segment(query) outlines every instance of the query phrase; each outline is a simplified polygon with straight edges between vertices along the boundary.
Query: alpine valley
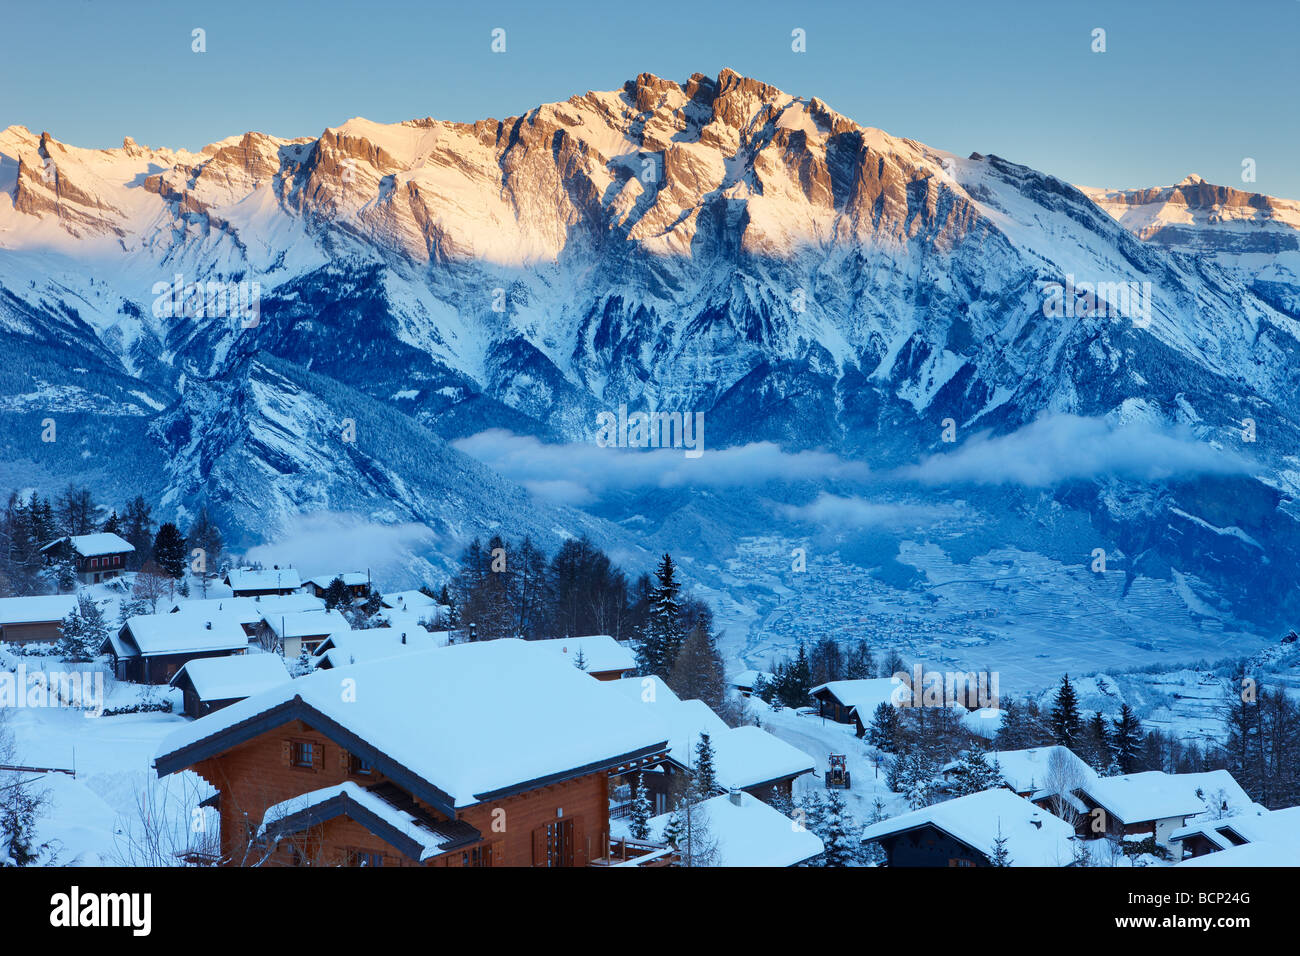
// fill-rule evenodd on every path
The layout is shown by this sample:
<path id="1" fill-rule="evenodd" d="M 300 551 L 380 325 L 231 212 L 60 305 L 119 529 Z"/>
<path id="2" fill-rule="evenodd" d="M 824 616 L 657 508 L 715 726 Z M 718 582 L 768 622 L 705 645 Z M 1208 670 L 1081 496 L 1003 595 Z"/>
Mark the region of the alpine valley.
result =
<path id="1" fill-rule="evenodd" d="M 805 637 L 889 629 L 944 660 L 992 660 L 997 644 L 1016 643 L 1028 678 L 1121 663 L 1184 662 L 1261 652 L 1299 619 L 1300 507 L 1300 204 L 1189 179 L 1170 187 L 1123 191 L 1077 187 L 993 155 L 957 156 L 856 123 L 823 103 L 726 71 L 677 83 L 644 73 L 622 87 L 468 125 L 425 118 L 388 126 L 357 118 L 305 140 L 248 132 L 192 152 L 124 143 L 120 149 L 82 149 L 17 126 L 0 132 L 0 470 L 5 486 L 53 493 L 72 479 L 117 502 L 140 492 L 169 517 L 208 507 L 235 546 L 249 548 L 291 534 L 301 516 L 325 511 L 380 525 L 427 524 L 441 545 L 418 559 L 442 568 L 472 534 L 531 535 L 550 549 L 565 535 L 586 534 L 638 571 L 666 550 L 684 559 L 684 576 L 719 601 L 731 656 L 762 667 L 767 651 Z M 622 407 L 703 414 L 705 454 L 595 447 L 596 416 Z M 258 284 L 256 321 L 159 306 L 174 283 Z M 1045 309 L 1054 287 L 1073 297 L 1099 284 L 1145 290 L 1141 315 L 1122 314 L 1101 296 L 1088 308 Z M 40 441 L 45 420 L 57 423 L 57 441 Z"/>

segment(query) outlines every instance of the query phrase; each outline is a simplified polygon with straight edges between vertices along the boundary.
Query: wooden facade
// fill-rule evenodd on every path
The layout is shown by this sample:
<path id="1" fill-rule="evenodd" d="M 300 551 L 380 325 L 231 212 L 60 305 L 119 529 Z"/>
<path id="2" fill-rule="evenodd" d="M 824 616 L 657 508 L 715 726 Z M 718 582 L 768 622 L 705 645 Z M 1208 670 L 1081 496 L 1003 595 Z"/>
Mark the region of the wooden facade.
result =
<path id="1" fill-rule="evenodd" d="M 458 810 L 453 817 L 418 799 L 332 738 L 297 719 L 268 730 L 191 767 L 220 791 L 221 854 L 224 864 L 237 866 L 263 862 L 267 865 L 448 866 L 584 866 L 608 853 L 609 776 L 602 769 Z M 350 781 L 385 798 L 460 837 L 447 850 L 421 863 L 383 835 L 383 828 L 339 814 L 284 837 L 269 856 L 254 838 L 268 808 L 307 793 Z"/>
<path id="2" fill-rule="evenodd" d="M 976 867 L 988 867 L 993 864 L 983 852 L 957 839 L 934 825 L 927 824 L 882 837 L 878 842 L 886 853 L 888 867 L 951 867 L 955 868 Z"/>
<path id="3" fill-rule="evenodd" d="M 110 648 L 109 652 L 115 678 L 119 680 L 144 684 L 168 684 L 188 661 L 205 658 L 229 656 L 233 653 L 243 653 L 243 651 L 218 650 L 167 654 L 119 656 Z"/>
<path id="4" fill-rule="evenodd" d="M 53 621 L 12 623 L 0 625 L 0 642 L 15 643 L 46 642 L 56 642 L 62 638 L 62 619 Z"/>

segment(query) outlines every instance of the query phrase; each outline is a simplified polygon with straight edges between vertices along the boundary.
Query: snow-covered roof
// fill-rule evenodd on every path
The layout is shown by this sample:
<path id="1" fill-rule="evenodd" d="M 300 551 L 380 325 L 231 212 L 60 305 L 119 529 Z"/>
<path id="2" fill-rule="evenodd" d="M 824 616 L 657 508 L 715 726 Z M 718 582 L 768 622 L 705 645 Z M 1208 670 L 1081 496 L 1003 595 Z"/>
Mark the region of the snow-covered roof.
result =
<path id="1" fill-rule="evenodd" d="M 135 551 L 134 546 L 116 534 L 109 532 L 100 532 L 91 534 L 62 537 L 45 545 L 41 550 L 45 551 L 64 542 L 69 542 L 74 550 L 83 557 L 91 557 Z"/>
<path id="2" fill-rule="evenodd" d="M 760 728 L 751 726 L 731 728 L 703 702 L 698 700 L 682 700 L 658 678 L 631 677 L 609 682 L 605 685 L 615 692 L 646 707 L 662 725 L 670 745 L 669 756 L 680 765 L 693 767 L 696 762 L 695 750 L 702 732 L 708 732 L 714 752 L 715 776 L 720 786 L 727 788 L 747 788 L 812 771 L 816 764 L 812 757 Z"/>
<path id="3" fill-rule="evenodd" d="M 426 821 L 396 806 L 352 781 L 309 792 L 271 806 L 265 813 L 258 835 L 282 836 L 336 815 L 344 815 L 380 832 L 376 834 L 422 862 L 445 851 L 451 845 L 463 842 L 449 829 L 436 829 Z M 300 825 L 294 821 L 300 813 L 308 816 Z M 321 810 L 333 808 L 322 817 Z"/>
<path id="4" fill-rule="evenodd" d="M 1293 867 L 1300 866 L 1300 843 L 1278 842 L 1280 843 L 1250 843 L 1211 853 L 1180 862 L 1175 866 L 1184 867 Z"/>
<path id="5" fill-rule="evenodd" d="M 1126 824 L 1180 817 L 1190 817 L 1209 810 L 1238 807 L 1243 809 L 1252 806 L 1252 801 L 1227 770 L 1218 770 L 1203 773 L 1169 774 L 1159 770 L 1112 777 L 1096 777 L 1078 790 Z"/>
<path id="6" fill-rule="evenodd" d="M 178 614 L 218 615 L 236 618 L 242 624 L 254 624 L 260 619 L 261 610 L 251 597 L 226 597 L 216 598 L 173 601 L 167 613 Z"/>
<path id="7" fill-rule="evenodd" d="M 866 827 L 862 833 L 862 841 L 871 841 L 926 825 L 932 825 L 992 859 L 1000 831 L 1012 866 L 1037 866 L 1056 867 L 1068 865 L 1073 859 L 1071 840 L 1075 832 L 1069 824 L 1007 789 L 997 788 L 934 804 Z"/>
<path id="8" fill-rule="evenodd" d="M 35 596 L 0 598 L 0 625 L 49 622 L 62 620 L 78 605 L 76 595 L 46 595 Z"/>
<path id="9" fill-rule="evenodd" d="M 610 635 L 593 635 L 538 641 L 539 647 L 544 647 L 563 657 L 571 663 L 582 653 L 586 672 L 592 673 L 632 670 L 636 665 L 635 652 L 626 644 L 617 641 Z"/>
<path id="10" fill-rule="evenodd" d="M 370 577 L 367 572 L 357 571 L 319 575 L 309 579 L 311 583 L 322 589 L 327 589 L 336 577 L 341 578 L 345 586 L 354 587 L 370 584 Z"/>
<path id="11" fill-rule="evenodd" d="M 311 594 L 296 593 L 285 595 L 270 595 L 252 596 L 246 599 L 253 602 L 253 606 L 262 614 L 283 613 L 317 610 L 324 610 L 324 600 Z"/>
<path id="12" fill-rule="evenodd" d="M 1068 773 L 1075 774 L 1075 783 L 1093 780 L 1097 775 L 1093 769 L 1066 747 L 1055 745 L 1017 750 L 989 752 L 985 757 L 985 763 L 993 767 L 995 758 L 1003 779 L 1011 789 L 1018 793 L 1038 794 L 1049 789 L 1049 769 L 1055 753 L 1058 761 L 1063 761 Z M 947 764 L 943 769 L 949 771 L 956 767 L 958 762 Z"/>
<path id="13" fill-rule="evenodd" d="M 297 589 L 301 584 L 298 570 L 291 568 L 286 569 L 232 569 L 228 572 L 226 580 L 232 590 L 246 590 Z"/>
<path id="14" fill-rule="evenodd" d="M 350 630 L 351 626 L 345 617 L 337 610 L 314 610 L 283 613 L 280 609 L 262 612 L 262 619 L 280 639 L 322 636 Z"/>
<path id="15" fill-rule="evenodd" d="M 741 672 L 729 678 L 728 681 L 731 686 L 739 688 L 752 688 L 760 675 L 767 680 L 771 679 L 772 675 L 768 672 L 750 669 Z"/>
<path id="16" fill-rule="evenodd" d="M 843 705 L 855 709 L 859 718 L 864 724 L 870 721 L 874 712 L 881 703 L 891 703 L 898 707 L 911 699 L 910 690 L 907 684 L 892 677 L 883 678 L 831 681 L 811 688 L 811 695 L 824 690 L 828 692 Z"/>
<path id="17" fill-rule="evenodd" d="M 218 701 L 247 697 L 290 680 L 291 677 L 283 660 L 278 654 L 250 653 L 236 656 L 194 659 L 185 663 L 169 684 L 174 687 L 179 686 L 183 675 L 187 676 L 201 701 Z"/>
<path id="18" fill-rule="evenodd" d="M 408 610 L 413 611 L 425 608 L 434 609 L 443 607 L 433 598 L 418 590 L 407 590 L 388 593 L 382 596 L 380 604 L 384 607 L 399 610 Z"/>
<path id="19" fill-rule="evenodd" d="M 439 632 L 437 636 L 420 627 L 401 629 L 388 627 L 338 632 L 330 635 L 316 650 L 319 665 L 338 667 L 375 660 L 380 660 L 406 653 L 425 651 L 449 644 L 449 632 Z"/>
<path id="20" fill-rule="evenodd" d="M 252 729 L 231 730 L 273 709 L 307 713 L 306 720 L 321 719 L 325 733 L 333 723 L 370 745 L 390 765 L 383 771 L 392 780 L 396 771 L 416 778 L 410 782 L 434 807 L 451 800 L 459 808 L 540 780 L 607 767 L 654 753 L 666 741 L 661 727 L 645 709 L 614 694 L 558 656 L 519 639 L 506 639 L 459 645 L 346 667 L 354 695 L 340 695 L 338 670 L 319 671 L 237 703 L 176 730 L 161 743 L 156 760 L 160 773 L 175 772 L 209 751 L 220 752 Z"/>
<path id="21" fill-rule="evenodd" d="M 1300 845 L 1300 806 L 1271 811 L 1259 805 L 1255 805 L 1248 809 L 1232 812 L 1228 815 L 1211 816 L 1212 810 L 1200 815 L 1187 825 L 1174 831 L 1170 836 L 1170 841 L 1180 841 L 1197 834 L 1202 835 L 1221 849 L 1228 849 L 1237 844 L 1223 831 L 1228 830 L 1247 842 L 1270 842 L 1289 841 Z"/>
<path id="22" fill-rule="evenodd" d="M 225 650 L 242 650 L 248 647 L 248 638 L 235 615 L 210 615 L 178 613 L 133 616 L 127 620 L 122 630 L 130 634 L 131 644 L 126 644 L 114 635 L 113 644 L 118 656 L 151 656 L 163 654 Z"/>
<path id="23" fill-rule="evenodd" d="M 822 840 L 806 828 L 798 827 L 778 810 L 749 794 L 724 794 L 695 805 L 692 813 L 703 807 L 709 839 L 716 843 L 717 853 L 715 865 L 726 867 L 787 867 L 796 865 L 822 853 L 824 848 Z M 660 843 L 671 814 L 664 814 L 650 819 L 651 839 Z"/>

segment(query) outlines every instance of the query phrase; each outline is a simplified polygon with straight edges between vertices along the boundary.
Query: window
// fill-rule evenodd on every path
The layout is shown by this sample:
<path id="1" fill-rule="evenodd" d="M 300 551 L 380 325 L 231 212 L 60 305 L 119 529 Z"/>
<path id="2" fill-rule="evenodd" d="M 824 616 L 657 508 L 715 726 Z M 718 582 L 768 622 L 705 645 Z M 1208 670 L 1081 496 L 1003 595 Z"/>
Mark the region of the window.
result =
<path id="1" fill-rule="evenodd" d="M 122 556 L 118 555 L 113 557 L 113 566 L 116 567 L 121 564 L 121 557 Z"/>
<path id="2" fill-rule="evenodd" d="M 348 850 L 347 857 L 348 861 L 347 865 L 353 867 L 381 867 L 383 863 L 383 854 L 376 852 L 359 849 Z"/>
<path id="3" fill-rule="evenodd" d="M 374 774 L 373 766 L 367 761 L 361 757 L 355 754 L 349 754 L 349 773 L 354 776 L 370 776 Z"/>
<path id="4" fill-rule="evenodd" d="M 572 818 L 547 824 L 535 831 L 535 857 L 536 865 L 551 867 L 573 867 L 574 839 L 574 827 Z"/>
<path id="5" fill-rule="evenodd" d="M 483 845 L 469 850 L 462 853 L 462 866 L 469 867 L 492 867 L 492 849 L 490 845 Z"/>
<path id="6" fill-rule="evenodd" d="M 89 564 L 90 568 L 94 568 L 98 567 L 98 558 L 91 558 Z"/>
<path id="7" fill-rule="evenodd" d="M 310 769 L 314 767 L 315 745 L 309 741 L 293 741 L 291 745 L 292 765 L 296 767 Z"/>
<path id="8" fill-rule="evenodd" d="M 961 858 L 950 858 L 948 862 L 948 867 L 975 867 L 976 865 L 972 860 Z"/>

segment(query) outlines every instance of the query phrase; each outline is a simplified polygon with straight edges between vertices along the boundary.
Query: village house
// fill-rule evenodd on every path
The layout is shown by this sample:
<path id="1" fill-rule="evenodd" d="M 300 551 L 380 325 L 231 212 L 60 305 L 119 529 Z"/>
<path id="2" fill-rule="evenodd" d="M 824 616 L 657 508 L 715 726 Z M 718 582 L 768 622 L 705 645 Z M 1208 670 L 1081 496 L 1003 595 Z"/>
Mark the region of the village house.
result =
<path id="1" fill-rule="evenodd" d="M 170 686 L 182 690 L 183 714 L 193 718 L 198 718 L 290 680 L 291 676 L 283 660 L 279 655 L 264 653 L 250 653 L 234 656 L 191 659 L 184 664 L 170 682 Z"/>
<path id="2" fill-rule="evenodd" d="M 866 827 L 861 834 L 863 842 L 878 842 L 885 851 L 889 867 L 986 867 L 993 866 L 1001 840 L 1010 866 L 1065 867 L 1074 861 L 1074 831 L 1069 824 L 1004 788 L 996 788 L 927 806 Z"/>
<path id="3" fill-rule="evenodd" d="M 125 571 L 129 556 L 134 553 L 135 548 L 115 533 L 101 532 L 91 534 L 62 537 L 47 544 L 41 549 L 47 564 L 69 558 L 73 560 L 78 580 L 84 584 L 96 584 L 118 576 Z"/>
<path id="4" fill-rule="evenodd" d="M 716 856 L 710 865 L 720 867 L 792 867 L 818 856 L 824 851 L 823 841 L 807 828 L 792 826 L 790 819 L 776 809 L 748 793 L 733 790 L 693 805 L 692 812 L 701 814 Z M 649 820 L 651 839 L 662 841 L 671 814 L 663 814 Z"/>
<path id="5" fill-rule="evenodd" d="M 617 680 L 636 667 L 636 654 L 628 644 L 619 642 L 610 635 L 592 635 L 537 641 L 538 646 L 552 651 L 598 680 L 605 681 Z"/>
<path id="6" fill-rule="evenodd" d="M 450 645 L 450 632 L 430 632 L 421 627 L 406 629 L 381 627 L 361 630 L 342 631 L 332 634 L 317 646 L 314 656 L 315 666 L 323 670 L 394 657 L 405 653 L 420 652 Z"/>
<path id="7" fill-rule="evenodd" d="M 683 790 L 696 763 L 696 749 L 703 733 L 708 733 L 714 753 L 714 774 L 719 788 L 740 790 L 768 802 L 774 791 L 792 797 L 794 778 L 813 771 L 816 763 L 809 755 L 760 728 L 751 726 L 731 728 L 701 700 L 682 700 L 658 677 L 630 677 L 608 683 L 613 692 L 641 705 L 660 722 L 669 745 L 663 760 L 655 767 L 616 781 L 626 794 L 641 778 L 644 783 L 654 814 L 667 812 L 675 794 Z M 625 801 L 614 812 L 621 817 L 630 809 Z"/>
<path id="8" fill-rule="evenodd" d="M 324 602 L 312 595 L 302 594 L 291 594 L 282 596 L 272 595 L 265 597 L 233 597 L 181 600 L 172 602 L 168 613 L 214 614 L 236 618 L 250 637 L 257 637 L 264 614 L 289 613 L 313 610 L 324 610 Z"/>
<path id="9" fill-rule="evenodd" d="M 1110 777 L 1095 777 L 1072 792 L 1079 802 L 1078 833 L 1086 838 L 1106 836 L 1116 839 L 1133 841 L 1148 837 L 1176 859 L 1181 858 L 1182 848 L 1172 835 L 1200 815 L 1223 815 L 1232 810 L 1249 808 L 1254 804 L 1227 770 L 1175 775 L 1153 771 Z"/>
<path id="10" fill-rule="evenodd" d="M 760 678 L 766 681 L 772 681 L 773 675 L 767 672 L 751 669 L 742 672 L 730 678 L 728 682 L 732 688 L 738 692 L 741 696 L 748 697 L 752 695 L 755 686 Z"/>
<path id="11" fill-rule="evenodd" d="M 38 596 L 0 598 L 0 642 L 13 643 L 51 642 L 58 641 L 62 635 L 62 622 L 77 605 L 77 598 L 73 595 L 46 595 Z"/>
<path id="12" fill-rule="evenodd" d="M 128 619 L 117 633 L 109 635 L 100 652 L 109 654 L 114 673 L 118 680 L 149 684 L 167 684 L 183 665 L 194 659 L 242 654 L 248 649 L 247 636 L 236 618 L 213 615 L 187 614 L 136 615 Z"/>
<path id="13" fill-rule="evenodd" d="M 351 626 L 345 617 L 337 610 L 318 610 L 289 612 L 276 609 L 262 613 L 258 639 L 265 646 L 275 646 L 286 658 L 297 659 L 304 649 L 311 655 L 331 634 L 351 630 Z"/>
<path id="14" fill-rule="evenodd" d="M 380 601 L 382 608 L 400 611 L 422 612 L 440 619 L 444 617 L 448 609 L 432 597 L 419 590 L 405 590 L 382 595 Z"/>
<path id="15" fill-rule="evenodd" d="M 813 687 L 809 693 L 817 702 L 819 716 L 841 723 L 855 724 L 857 737 L 862 737 L 873 718 L 875 710 L 882 703 L 890 703 L 897 707 L 912 697 L 907 685 L 893 678 L 882 678 L 834 681 Z"/>
<path id="16" fill-rule="evenodd" d="M 270 569 L 255 569 L 249 568 L 231 569 L 223 580 L 226 585 L 230 587 L 235 597 L 256 597 L 272 595 L 288 595 L 298 590 L 302 585 L 298 571 L 292 568 L 282 569 L 277 566 Z"/>
<path id="17" fill-rule="evenodd" d="M 363 601 L 368 598 L 371 590 L 370 576 L 368 572 L 352 571 L 320 575 L 312 578 L 307 582 L 310 586 L 312 592 L 316 597 L 324 599 L 331 584 L 335 578 L 341 579 L 350 599 L 355 602 Z"/>
<path id="18" fill-rule="evenodd" d="M 517 639 L 459 645 L 311 674 L 214 712 L 174 732 L 162 743 L 153 765 L 160 776 L 191 769 L 218 790 L 221 859 L 225 864 L 397 866 L 581 866 L 609 856 L 609 777 L 661 759 L 667 743 L 658 724 L 641 708 L 591 680 L 560 657 Z"/>
<path id="19" fill-rule="evenodd" d="M 1252 809 L 1235 812 L 1227 816 L 1206 814 L 1171 834 L 1171 843 L 1182 845 L 1182 859 L 1192 859 L 1252 844 L 1267 844 L 1293 847 L 1292 865 L 1300 864 L 1300 807 L 1270 810 L 1256 804 Z"/>
<path id="20" fill-rule="evenodd" d="M 1019 750 L 988 752 L 983 759 L 990 768 L 996 766 L 1007 788 L 1017 795 L 1042 806 L 1062 789 L 1070 791 L 1079 784 L 1095 779 L 1097 774 L 1089 765 L 1064 746 L 1053 745 Z M 942 767 L 943 782 L 949 785 L 954 782 L 954 770 L 960 765 L 960 761 L 954 761 Z"/>

